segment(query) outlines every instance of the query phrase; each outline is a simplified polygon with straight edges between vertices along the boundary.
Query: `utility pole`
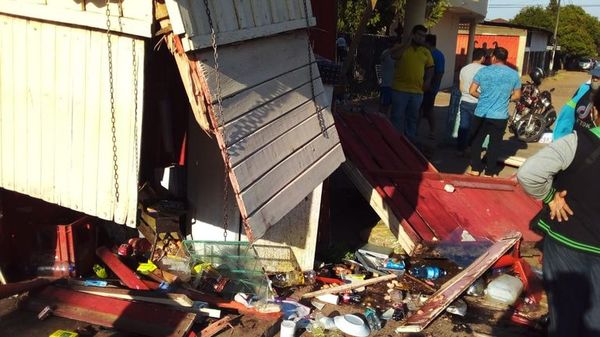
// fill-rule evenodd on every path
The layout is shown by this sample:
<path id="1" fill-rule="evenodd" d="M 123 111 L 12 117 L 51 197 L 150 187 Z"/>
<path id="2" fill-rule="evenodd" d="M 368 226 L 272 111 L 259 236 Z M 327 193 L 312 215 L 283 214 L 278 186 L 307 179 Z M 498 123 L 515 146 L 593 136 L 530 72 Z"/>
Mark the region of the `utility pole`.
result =
<path id="1" fill-rule="evenodd" d="M 554 61 L 557 45 L 557 33 L 559 22 L 560 6 L 561 8 L 560 1 L 561 0 L 558 0 L 557 12 L 556 19 L 555 27 L 553 37 L 553 45 L 549 67 L 550 74 L 552 73 L 553 69 Z"/>

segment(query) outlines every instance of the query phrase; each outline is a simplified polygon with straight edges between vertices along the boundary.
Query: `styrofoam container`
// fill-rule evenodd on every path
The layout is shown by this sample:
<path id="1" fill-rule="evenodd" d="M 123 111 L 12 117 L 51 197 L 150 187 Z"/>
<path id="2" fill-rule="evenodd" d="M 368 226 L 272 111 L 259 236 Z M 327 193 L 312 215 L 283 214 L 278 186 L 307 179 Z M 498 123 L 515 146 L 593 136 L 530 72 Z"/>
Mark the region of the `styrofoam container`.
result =
<path id="1" fill-rule="evenodd" d="M 485 290 L 486 297 L 491 300 L 499 302 L 505 304 L 510 305 L 514 304 L 516 300 L 520 295 L 523 290 L 523 285 L 522 281 L 518 278 L 514 276 L 506 274 L 503 274 L 498 277 L 488 284 L 487 288 Z"/>

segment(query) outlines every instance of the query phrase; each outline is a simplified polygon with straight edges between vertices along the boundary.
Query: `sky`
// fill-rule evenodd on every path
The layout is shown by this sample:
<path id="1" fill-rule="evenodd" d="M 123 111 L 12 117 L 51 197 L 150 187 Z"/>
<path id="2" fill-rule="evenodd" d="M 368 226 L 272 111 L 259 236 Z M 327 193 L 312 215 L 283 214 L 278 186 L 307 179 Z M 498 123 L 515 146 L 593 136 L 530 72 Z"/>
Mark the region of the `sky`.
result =
<path id="1" fill-rule="evenodd" d="M 530 5 L 541 5 L 545 7 L 549 2 L 549 0 L 488 0 L 488 7 L 486 20 L 489 20 L 497 18 L 511 19 L 519 12 L 522 7 Z M 570 4 L 582 6 L 586 12 L 600 19 L 600 0 L 561 0 L 561 6 Z"/>

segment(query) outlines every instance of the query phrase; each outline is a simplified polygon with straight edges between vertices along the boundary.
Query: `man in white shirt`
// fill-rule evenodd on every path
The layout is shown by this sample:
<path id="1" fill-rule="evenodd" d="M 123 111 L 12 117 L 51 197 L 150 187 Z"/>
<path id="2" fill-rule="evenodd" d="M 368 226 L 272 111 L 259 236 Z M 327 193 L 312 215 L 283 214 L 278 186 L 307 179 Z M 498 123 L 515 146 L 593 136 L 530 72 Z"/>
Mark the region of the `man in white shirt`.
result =
<path id="1" fill-rule="evenodd" d="M 460 70 L 459 83 L 461 94 L 461 98 L 459 108 L 459 116 L 460 120 L 458 132 L 457 147 L 460 156 L 464 156 L 466 150 L 469 144 L 469 132 L 471 124 L 471 121 L 478 103 L 478 99 L 469 93 L 469 89 L 473 81 L 474 76 L 481 68 L 485 67 L 483 64 L 485 60 L 485 49 L 478 48 L 473 51 L 473 62 L 465 66 Z"/>

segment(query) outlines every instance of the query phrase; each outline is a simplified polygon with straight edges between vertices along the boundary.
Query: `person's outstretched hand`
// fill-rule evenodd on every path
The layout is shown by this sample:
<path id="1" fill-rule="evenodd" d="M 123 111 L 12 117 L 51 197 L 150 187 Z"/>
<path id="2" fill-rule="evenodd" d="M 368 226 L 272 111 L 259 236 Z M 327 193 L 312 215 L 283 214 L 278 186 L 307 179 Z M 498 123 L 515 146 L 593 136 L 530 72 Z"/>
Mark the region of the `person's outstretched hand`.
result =
<path id="1" fill-rule="evenodd" d="M 558 222 L 567 221 L 569 215 L 573 216 L 573 212 L 567 203 L 565 199 L 568 191 L 564 190 L 559 192 L 555 192 L 553 200 L 548 204 L 550 208 L 550 216 L 552 220 L 556 218 Z"/>

